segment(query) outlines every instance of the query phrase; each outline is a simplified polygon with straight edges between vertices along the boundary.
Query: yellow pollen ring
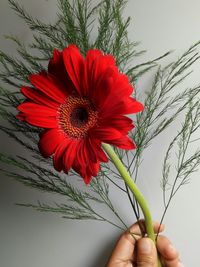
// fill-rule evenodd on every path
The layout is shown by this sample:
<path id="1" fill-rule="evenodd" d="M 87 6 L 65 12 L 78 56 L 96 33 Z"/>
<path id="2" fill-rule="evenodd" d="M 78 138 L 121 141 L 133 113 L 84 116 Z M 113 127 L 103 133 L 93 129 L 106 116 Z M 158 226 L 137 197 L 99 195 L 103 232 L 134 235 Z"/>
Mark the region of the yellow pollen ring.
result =
<path id="1" fill-rule="evenodd" d="M 59 124 L 62 130 L 69 136 L 75 138 L 79 138 L 84 137 L 87 133 L 89 129 L 96 125 L 97 121 L 98 114 L 96 110 L 94 108 L 92 104 L 88 99 L 79 97 L 73 97 L 71 96 L 67 98 L 65 103 L 60 106 L 59 111 L 59 117 L 58 115 Z M 87 118 L 84 119 L 86 120 L 81 120 L 81 118 L 77 117 L 77 110 L 85 110 L 84 114 L 87 114 Z M 80 119 L 80 125 L 79 125 L 75 122 L 79 120 Z M 76 121 L 72 120 L 76 117 Z"/>

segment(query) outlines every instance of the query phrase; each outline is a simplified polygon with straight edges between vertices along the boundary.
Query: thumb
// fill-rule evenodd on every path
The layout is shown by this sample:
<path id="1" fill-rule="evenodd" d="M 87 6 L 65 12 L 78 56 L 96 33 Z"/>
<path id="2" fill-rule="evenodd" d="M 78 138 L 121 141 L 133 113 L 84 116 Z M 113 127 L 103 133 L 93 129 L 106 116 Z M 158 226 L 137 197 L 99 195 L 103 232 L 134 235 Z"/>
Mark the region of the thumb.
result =
<path id="1" fill-rule="evenodd" d="M 152 240 L 148 238 L 142 238 L 137 241 L 137 266 L 140 267 L 157 267 L 157 253 L 156 248 Z"/>

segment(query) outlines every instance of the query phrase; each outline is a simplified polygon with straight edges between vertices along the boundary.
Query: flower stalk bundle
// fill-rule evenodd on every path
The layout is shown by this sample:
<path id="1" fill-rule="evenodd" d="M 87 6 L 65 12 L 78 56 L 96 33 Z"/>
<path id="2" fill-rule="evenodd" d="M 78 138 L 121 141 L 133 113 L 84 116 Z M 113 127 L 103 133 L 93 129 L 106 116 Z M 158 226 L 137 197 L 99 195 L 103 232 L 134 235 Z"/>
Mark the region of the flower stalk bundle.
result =
<path id="1" fill-rule="evenodd" d="M 16 59 L 0 50 L 0 62 L 2 69 L 0 76 L 2 83 L 0 88 L 1 100 L 0 115 L 10 126 L 2 125 L 1 129 L 11 138 L 27 149 L 31 159 L 18 155 L 14 157 L 0 153 L 1 163 L 13 165 L 18 171 L 2 168 L 2 172 L 26 185 L 46 192 L 50 192 L 65 196 L 66 204 L 58 203 L 54 206 L 42 203 L 34 204 L 19 204 L 43 211 L 57 212 L 70 219 L 89 219 L 105 221 L 121 229 L 127 228 L 126 224 L 115 209 L 109 194 L 109 186 L 113 186 L 122 193 L 127 194 L 136 220 L 140 219 L 142 210 L 146 226 L 146 234 L 155 242 L 156 238 L 153 230 L 151 214 L 144 198 L 136 185 L 138 174 L 144 151 L 159 134 L 163 132 L 183 113 L 185 117 L 181 128 L 171 142 L 164 158 L 161 183 L 163 192 L 164 211 L 161 217 L 162 222 L 172 200 L 181 186 L 187 183 L 190 175 L 198 168 L 200 161 L 200 150 L 191 155 L 187 153 L 190 143 L 200 124 L 200 106 L 198 101 L 199 85 L 178 92 L 174 91 L 189 76 L 191 67 L 199 58 L 198 48 L 199 42 L 190 47 L 178 60 L 164 67 L 159 66 L 159 60 L 169 55 L 169 52 L 153 60 L 132 66 L 135 57 L 142 55 L 143 51 L 137 50 L 138 44 L 129 40 L 127 31 L 130 21 L 123 18 L 122 13 L 126 0 L 103 0 L 96 4 L 92 1 L 69 0 L 58 0 L 60 11 L 56 24 L 46 24 L 31 17 L 15 0 L 9 0 L 11 7 L 26 21 L 33 33 L 33 43 L 27 48 L 16 36 L 6 36 L 17 45 L 17 50 L 22 59 Z M 147 95 L 139 101 L 137 83 L 149 70 L 153 73 L 154 79 Z M 115 216 L 118 222 L 113 222 L 93 207 L 93 203 L 106 206 Z M 172 181 L 171 175 L 172 164 L 170 158 L 174 150 L 177 158 L 175 165 L 176 173 Z M 80 190 L 78 185 L 80 175 L 88 186 L 84 190 Z M 98 33 L 96 38 L 93 37 L 93 26 L 98 24 Z M 118 172 L 113 169 L 108 159 L 114 164 Z M 132 118 L 127 116 L 134 113 L 134 124 Z M 37 55 L 32 54 L 32 50 L 37 51 Z"/>

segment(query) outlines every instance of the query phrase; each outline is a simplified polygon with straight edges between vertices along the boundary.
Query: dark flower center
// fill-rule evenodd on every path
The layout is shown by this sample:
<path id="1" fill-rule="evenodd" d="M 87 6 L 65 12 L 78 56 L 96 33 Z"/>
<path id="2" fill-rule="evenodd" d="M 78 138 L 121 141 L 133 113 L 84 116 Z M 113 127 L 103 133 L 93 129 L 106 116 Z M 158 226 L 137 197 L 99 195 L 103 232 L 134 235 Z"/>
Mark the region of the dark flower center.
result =
<path id="1" fill-rule="evenodd" d="M 59 111 L 58 121 L 61 129 L 69 136 L 75 138 L 81 138 L 85 136 L 90 128 L 94 127 L 97 123 L 97 120 L 98 114 L 91 102 L 90 103 L 89 99 L 78 97 L 71 96 L 67 98 L 65 103 L 60 106 Z"/>
<path id="2" fill-rule="evenodd" d="M 76 109 L 75 107 L 73 111 L 72 109 L 72 112 L 70 116 L 70 120 L 73 126 L 77 127 L 81 127 L 82 126 L 88 122 L 89 115 L 88 112 L 85 107 L 76 107 Z"/>

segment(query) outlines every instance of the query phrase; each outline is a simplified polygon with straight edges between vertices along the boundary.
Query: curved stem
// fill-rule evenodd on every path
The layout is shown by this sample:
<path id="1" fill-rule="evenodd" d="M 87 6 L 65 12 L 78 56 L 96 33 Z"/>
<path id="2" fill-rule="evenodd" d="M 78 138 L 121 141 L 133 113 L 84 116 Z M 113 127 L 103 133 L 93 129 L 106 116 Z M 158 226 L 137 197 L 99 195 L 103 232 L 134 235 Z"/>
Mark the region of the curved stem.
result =
<path id="1" fill-rule="evenodd" d="M 129 188 L 125 182 L 126 192 L 127 194 L 132 207 L 136 218 L 138 222 L 139 220 L 139 216 L 135 206 L 136 200 L 135 202 L 133 198 L 132 200 L 129 190 Z"/>
<path id="2" fill-rule="evenodd" d="M 147 203 L 145 199 L 140 191 L 130 176 L 128 172 L 115 152 L 111 146 L 107 144 L 103 143 L 103 147 L 105 151 L 108 155 L 112 161 L 122 177 L 129 188 L 134 195 L 141 208 L 142 211 L 145 219 L 145 222 L 147 234 L 148 237 L 153 240 L 154 243 L 156 243 L 155 237 L 152 220 L 151 214 L 148 207 Z M 160 267 L 162 266 L 158 258 L 158 266 Z"/>
<path id="3" fill-rule="evenodd" d="M 145 200 L 143 196 L 137 187 L 127 171 L 122 163 L 110 145 L 106 144 L 103 144 L 103 147 L 106 152 L 109 156 L 115 165 L 125 182 L 130 189 L 132 193 L 133 193 L 141 208 L 143 212 L 145 220 L 146 225 L 146 229 L 148 237 L 152 239 L 155 243 L 155 238 L 152 221 L 151 215 L 149 209 Z"/>

